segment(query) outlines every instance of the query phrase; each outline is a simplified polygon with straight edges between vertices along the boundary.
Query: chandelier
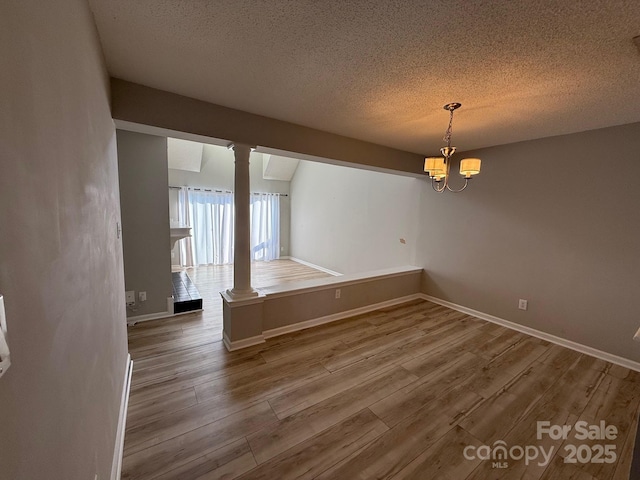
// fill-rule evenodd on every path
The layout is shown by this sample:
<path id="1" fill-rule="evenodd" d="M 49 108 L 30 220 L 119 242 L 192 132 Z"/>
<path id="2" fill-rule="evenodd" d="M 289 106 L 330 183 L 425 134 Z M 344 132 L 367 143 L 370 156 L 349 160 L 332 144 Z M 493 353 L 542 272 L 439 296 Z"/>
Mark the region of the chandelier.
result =
<path id="1" fill-rule="evenodd" d="M 448 144 L 440 149 L 442 157 L 425 157 L 424 171 L 427 172 L 432 182 L 432 186 L 435 191 L 440 193 L 446 190 L 456 193 L 463 191 L 467 186 L 469 181 L 473 175 L 480 173 L 481 161 L 479 158 L 468 158 L 460 160 L 460 167 L 459 171 L 464 179 L 464 185 L 458 189 L 452 189 L 449 184 L 450 178 L 451 158 L 457 148 L 451 145 L 452 127 L 453 115 L 455 110 L 462 106 L 460 103 L 451 103 L 444 105 L 444 109 L 450 112 L 449 124 L 443 139 Z"/>

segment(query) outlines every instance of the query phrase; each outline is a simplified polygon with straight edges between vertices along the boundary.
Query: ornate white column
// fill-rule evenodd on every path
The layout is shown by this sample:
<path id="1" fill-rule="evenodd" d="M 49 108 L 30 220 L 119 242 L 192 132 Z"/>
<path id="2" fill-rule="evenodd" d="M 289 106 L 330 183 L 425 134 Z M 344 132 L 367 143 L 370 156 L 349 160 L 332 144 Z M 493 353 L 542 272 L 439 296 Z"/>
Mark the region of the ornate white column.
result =
<path id="1" fill-rule="evenodd" d="M 234 194 L 234 206 L 235 210 L 234 221 L 234 284 L 232 289 L 226 292 L 232 298 L 252 297 L 258 295 L 251 285 L 251 263 L 250 240 L 250 187 L 249 160 L 251 149 L 250 145 L 234 144 L 233 148 L 235 159 Z"/>

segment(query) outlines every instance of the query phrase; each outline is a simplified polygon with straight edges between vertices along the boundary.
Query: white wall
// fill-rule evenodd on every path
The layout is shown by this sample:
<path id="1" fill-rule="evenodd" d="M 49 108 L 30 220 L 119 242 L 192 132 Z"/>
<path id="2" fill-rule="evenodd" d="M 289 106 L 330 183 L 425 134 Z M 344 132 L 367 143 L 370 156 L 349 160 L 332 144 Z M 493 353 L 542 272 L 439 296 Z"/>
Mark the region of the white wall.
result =
<path id="1" fill-rule="evenodd" d="M 7 480 L 47 479 L 66 480 L 109 479 L 127 356 L 122 251 L 115 224 L 120 221 L 115 132 L 109 109 L 108 83 L 92 15 L 83 0 L 62 0 L 54 2 L 24 0 L 0 3 L 0 197 L 0 291 L 5 297 L 12 365 L 0 380 L 0 479 Z"/>
<path id="2" fill-rule="evenodd" d="M 291 183 L 291 256 L 344 274 L 413 264 L 415 259 L 419 193 L 421 184 L 419 179 L 301 160 Z"/>
<path id="3" fill-rule="evenodd" d="M 208 145 L 204 145 L 201 172 L 192 172 L 181 170 L 169 169 L 169 185 L 178 186 L 204 187 L 213 189 L 233 191 L 234 187 L 234 152 L 223 147 Z M 289 255 L 290 221 L 290 182 L 271 180 L 264 180 L 263 175 L 263 154 L 253 151 L 250 156 L 250 192 L 271 193 L 280 193 L 288 195 L 280 197 L 281 220 L 280 239 L 282 256 Z M 177 194 L 175 189 L 170 196 L 170 208 L 172 219 L 177 219 Z M 179 261 L 177 245 L 172 252 L 172 263 L 176 265 Z"/>
<path id="4" fill-rule="evenodd" d="M 418 263 L 426 272 L 423 290 L 428 294 L 640 362 L 640 344 L 631 340 L 640 324 L 635 298 L 640 290 L 640 190 L 637 185 L 640 174 L 640 123 L 489 148 L 465 153 L 483 160 L 482 172 L 462 194 L 436 194 L 426 182 L 422 187 Z M 517 307 L 520 298 L 529 300 L 529 310 L 521 311 Z"/>

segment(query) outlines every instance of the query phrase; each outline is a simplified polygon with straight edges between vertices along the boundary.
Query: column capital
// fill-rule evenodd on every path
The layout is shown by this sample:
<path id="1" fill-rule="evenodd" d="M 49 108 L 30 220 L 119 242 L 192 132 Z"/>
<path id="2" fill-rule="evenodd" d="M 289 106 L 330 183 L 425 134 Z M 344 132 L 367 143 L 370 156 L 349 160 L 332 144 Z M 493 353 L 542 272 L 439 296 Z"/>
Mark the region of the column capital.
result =
<path id="1" fill-rule="evenodd" d="M 244 153 L 248 151 L 249 153 L 257 148 L 256 147 L 255 145 L 250 145 L 236 142 L 232 142 L 227 145 L 228 150 L 232 150 L 236 153 Z"/>

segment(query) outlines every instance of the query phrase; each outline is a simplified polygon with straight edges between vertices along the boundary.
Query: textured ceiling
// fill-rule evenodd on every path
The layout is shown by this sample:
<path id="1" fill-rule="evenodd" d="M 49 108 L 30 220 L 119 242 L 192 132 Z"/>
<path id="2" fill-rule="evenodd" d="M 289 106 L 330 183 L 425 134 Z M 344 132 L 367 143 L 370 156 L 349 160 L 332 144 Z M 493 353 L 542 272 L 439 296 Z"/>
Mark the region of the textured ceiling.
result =
<path id="1" fill-rule="evenodd" d="M 640 121 L 640 55 L 632 39 L 640 33 L 640 0 L 420 1 L 403 0 L 353 1 L 323 0 L 90 0 L 111 76 L 225 106 L 418 153 L 437 153 L 449 116 L 441 107 L 452 100 L 464 105 L 455 113 L 453 143 L 462 150 Z"/>

